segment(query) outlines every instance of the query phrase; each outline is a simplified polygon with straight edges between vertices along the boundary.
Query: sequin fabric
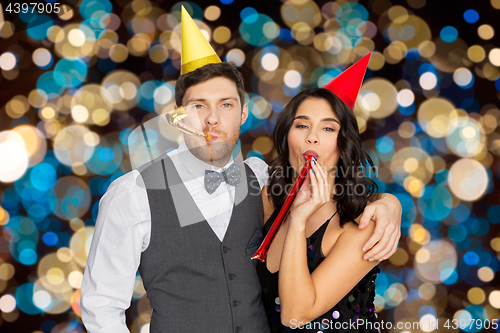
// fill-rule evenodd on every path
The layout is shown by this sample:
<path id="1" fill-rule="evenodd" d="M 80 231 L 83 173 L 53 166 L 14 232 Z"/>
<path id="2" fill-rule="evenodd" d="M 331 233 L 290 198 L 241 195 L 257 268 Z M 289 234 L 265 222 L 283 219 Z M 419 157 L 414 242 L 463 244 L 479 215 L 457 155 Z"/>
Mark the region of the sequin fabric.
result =
<path id="1" fill-rule="evenodd" d="M 259 278 L 262 286 L 262 298 L 265 309 L 272 332 L 296 332 L 317 333 L 322 332 L 331 333 L 335 332 L 350 333 L 379 333 L 379 324 L 373 302 L 375 295 L 375 279 L 380 270 L 376 265 L 338 304 L 321 316 L 301 328 L 295 328 L 287 327 L 281 324 L 280 311 L 280 302 L 278 292 L 278 280 L 279 272 L 271 273 L 267 268 L 266 263 L 259 262 L 258 269 Z M 325 258 L 321 252 L 321 245 L 323 236 L 329 222 L 328 220 L 313 234 L 307 240 L 307 258 L 309 270 L 312 273 Z M 273 214 L 266 223 L 264 227 L 264 232 L 266 235 L 278 214 Z M 363 320 L 362 325 L 356 325 L 359 320 Z"/>

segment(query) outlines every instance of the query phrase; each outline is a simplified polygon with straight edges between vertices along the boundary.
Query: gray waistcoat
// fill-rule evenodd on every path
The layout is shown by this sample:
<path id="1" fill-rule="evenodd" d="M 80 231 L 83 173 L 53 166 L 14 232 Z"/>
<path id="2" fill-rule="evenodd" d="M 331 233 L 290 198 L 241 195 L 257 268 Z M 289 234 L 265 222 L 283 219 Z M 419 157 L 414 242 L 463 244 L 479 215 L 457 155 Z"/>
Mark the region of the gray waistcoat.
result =
<path id="1" fill-rule="evenodd" d="M 179 220 L 185 212 L 202 215 L 184 186 L 178 186 L 182 182 L 170 158 L 164 155 L 140 172 L 146 186 L 151 214 L 151 237 L 149 246 L 142 254 L 139 270 L 151 305 L 154 309 L 149 330 L 153 333 L 212 332 L 265 333 L 270 332 L 261 299 L 261 289 L 256 270 L 256 261 L 251 259 L 260 244 L 259 236 L 263 222 L 263 209 L 259 187 L 249 185 L 257 183 L 257 179 L 251 169 L 245 164 L 238 162 L 246 171 L 246 179 L 242 179 L 236 189 L 236 197 L 240 196 L 239 204 L 235 204 L 228 228 L 222 243 L 213 231 L 207 221 L 201 218 L 199 222 L 182 226 Z M 184 198 L 186 211 L 177 213 L 169 185 L 175 184 L 175 195 Z M 248 196 L 241 191 L 248 186 Z M 165 183 L 160 190 L 157 182 Z"/>

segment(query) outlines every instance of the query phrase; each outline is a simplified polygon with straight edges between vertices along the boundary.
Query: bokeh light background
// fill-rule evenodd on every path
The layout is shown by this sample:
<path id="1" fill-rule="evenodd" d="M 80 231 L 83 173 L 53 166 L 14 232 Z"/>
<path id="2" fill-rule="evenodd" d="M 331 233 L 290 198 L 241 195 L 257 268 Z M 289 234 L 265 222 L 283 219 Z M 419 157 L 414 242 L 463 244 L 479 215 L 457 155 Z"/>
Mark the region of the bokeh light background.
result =
<path id="1" fill-rule="evenodd" d="M 244 157 L 256 156 L 270 162 L 275 155 L 271 139 L 276 120 L 285 103 L 301 90 L 322 86 L 368 52 L 373 52 L 355 111 L 364 146 L 378 167 L 378 184 L 383 192 L 394 193 L 402 203 L 402 237 L 396 254 L 379 265 L 383 272 L 376 278 L 376 310 L 381 320 L 393 322 L 427 322 L 439 318 L 439 332 L 460 332 L 443 326 L 447 320 L 498 319 L 500 315 L 499 257 L 500 249 L 500 130 L 500 67 L 499 29 L 500 0 L 466 1 L 387 0 L 363 1 L 236 1 L 230 0 L 185 2 L 82 0 L 76 10 L 27 31 L 12 31 L 9 24 L 0 22 L 0 332 L 86 332 L 81 323 L 79 303 L 82 276 L 92 236 L 100 198 L 113 180 L 131 170 L 127 137 L 133 129 L 148 120 L 173 109 L 175 80 L 179 77 L 181 41 L 180 7 L 183 3 L 223 60 L 236 63 L 244 75 L 250 115 L 241 130 L 240 146 Z M 139 274 L 131 307 L 127 312 L 127 322 L 132 332 L 149 332 L 150 309 Z M 177 143 L 182 133 L 171 131 L 161 139 Z M 468 327 L 463 332 L 495 331 Z M 426 330 L 391 330 L 387 332 L 420 332 Z M 35 14 L 26 21 L 38 19 Z"/>

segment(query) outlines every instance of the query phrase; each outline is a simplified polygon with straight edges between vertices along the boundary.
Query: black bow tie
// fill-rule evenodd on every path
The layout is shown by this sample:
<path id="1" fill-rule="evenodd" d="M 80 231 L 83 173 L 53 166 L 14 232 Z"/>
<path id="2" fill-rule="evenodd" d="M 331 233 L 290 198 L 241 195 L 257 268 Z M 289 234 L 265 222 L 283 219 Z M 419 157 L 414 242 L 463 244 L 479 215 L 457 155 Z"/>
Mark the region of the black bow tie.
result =
<path id="1" fill-rule="evenodd" d="M 229 185 L 236 186 L 238 185 L 241 177 L 241 172 L 240 167 L 237 163 L 233 163 L 225 170 L 221 172 L 214 171 L 210 170 L 205 170 L 204 185 L 207 192 L 211 194 L 217 190 L 217 189 L 223 181 L 226 181 Z"/>

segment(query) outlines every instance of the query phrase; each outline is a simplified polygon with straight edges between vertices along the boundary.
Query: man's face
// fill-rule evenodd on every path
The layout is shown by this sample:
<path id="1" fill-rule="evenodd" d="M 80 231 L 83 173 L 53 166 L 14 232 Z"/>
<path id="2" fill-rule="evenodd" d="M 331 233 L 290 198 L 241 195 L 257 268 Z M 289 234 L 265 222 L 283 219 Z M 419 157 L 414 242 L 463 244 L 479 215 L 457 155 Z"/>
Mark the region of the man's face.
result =
<path id="1" fill-rule="evenodd" d="M 242 111 L 241 102 L 237 91 L 236 84 L 232 81 L 224 77 L 216 77 L 206 81 L 190 87 L 186 91 L 182 102 L 185 107 L 190 106 L 196 108 L 199 121 L 196 127 L 200 127 L 205 134 L 209 133 L 213 140 L 209 141 L 203 138 L 187 134 L 184 135 L 186 144 L 188 148 L 196 157 L 205 162 L 217 166 L 223 166 L 227 163 L 238 140 L 240 132 L 240 127 L 246 120 L 248 116 L 248 105 L 245 103 Z"/>

